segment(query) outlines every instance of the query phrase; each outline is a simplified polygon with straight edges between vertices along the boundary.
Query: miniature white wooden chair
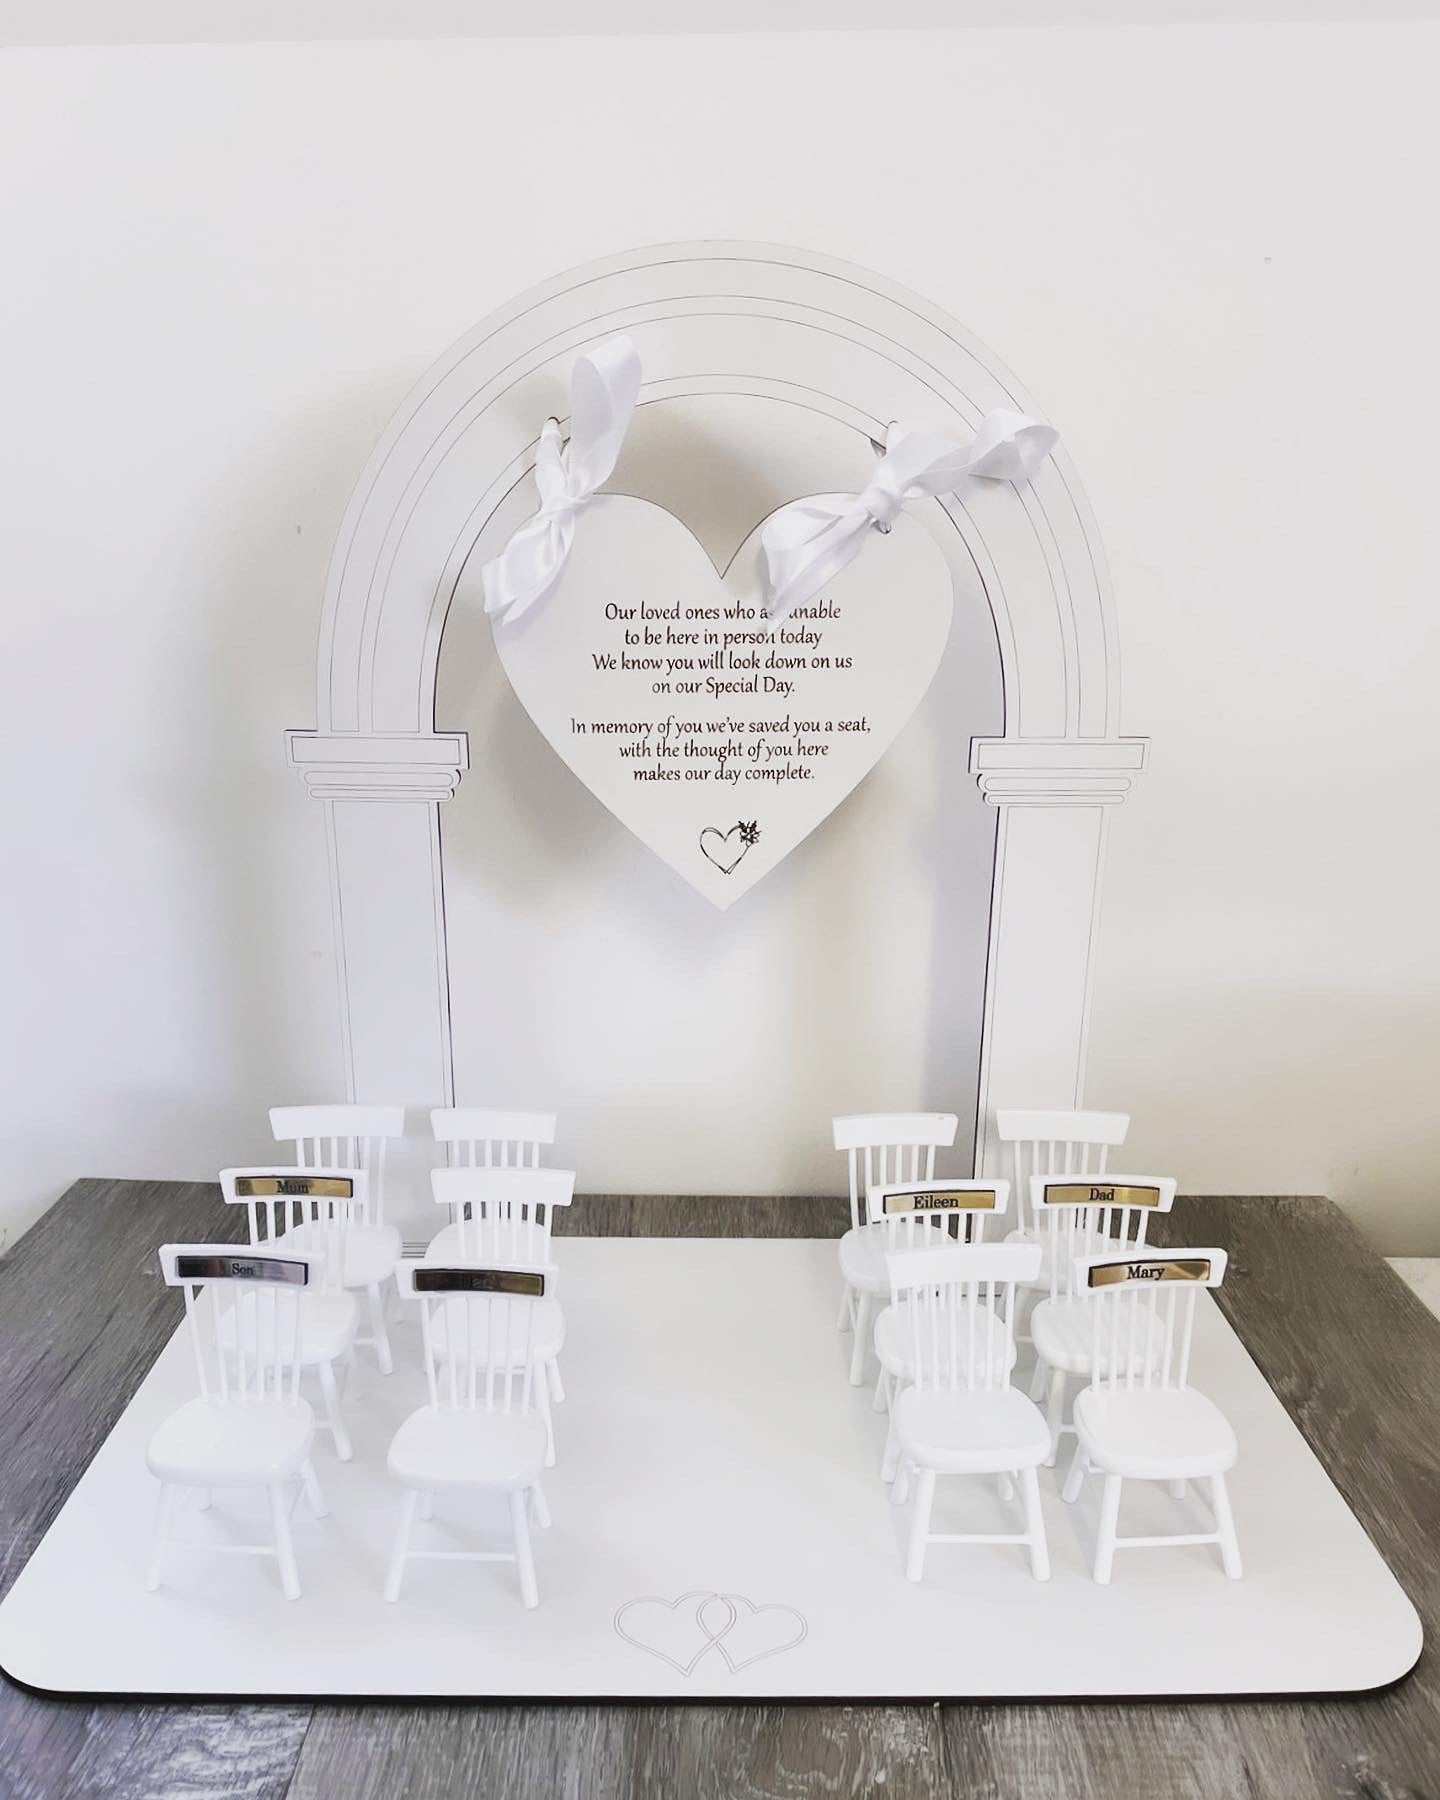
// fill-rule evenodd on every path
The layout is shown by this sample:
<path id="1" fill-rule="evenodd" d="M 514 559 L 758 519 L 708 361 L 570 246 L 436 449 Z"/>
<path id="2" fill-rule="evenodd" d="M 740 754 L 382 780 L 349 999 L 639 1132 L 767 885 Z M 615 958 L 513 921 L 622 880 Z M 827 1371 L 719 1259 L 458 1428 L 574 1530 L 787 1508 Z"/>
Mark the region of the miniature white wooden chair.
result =
<path id="1" fill-rule="evenodd" d="M 430 1117 L 434 1140 L 445 1145 L 448 1167 L 539 1167 L 542 1148 L 554 1145 L 558 1120 L 554 1113 L 457 1107 L 431 1110 Z"/>
<path id="2" fill-rule="evenodd" d="M 403 1250 L 398 1230 L 384 1222 L 384 1189 L 387 1145 L 405 1136 L 404 1108 L 384 1105 L 336 1104 L 270 1108 L 269 1119 L 274 1138 L 294 1144 L 298 1168 L 364 1169 L 368 1176 L 365 1217 L 346 1223 L 339 1283 L 345 1290 L 364 1290 L 368 1295 L 372 1336 L 358 1341 L 373 1343 L 381 1372 L 390 1374 L 394 1366 L 385 1318 L 385 1287 Z M 307 1241 L 307 1228 L 302 1226 L 292 1239 L 302 1249 Z"/>
<path id="3" fill-rule="evenodd" d="M 915 1494 L 906 1559 L 907 1578 L 920 1580 L 928 1543 L 1026 1544 L 1035 1579 L 1048 1579 L 1050 1567 L 1036 1471 L 1046 1456 L 1050 1438 L 1038 1407 L 1010 1383 L 1015 1285 L 1038 1265 L 1040 1250 L 1037 1244 L 1003 1243 L 901 1252 L 887 1259 L 894 1303 L 910 1325 L 912 1382 L 897 1394 L 892 1414 L 898 1457 L 892 1500 L 903 1505 L 915 1474 Z M 929 1529 L 936 1484 L 939 1474 L 995 1474 L 1020 1484 L 1025 1530 L 1010 1534 L 939 1534 Z M 1003 1322 L 999 1336 L 990 1328 L 993 1318 Z"/>
<path id="4" fill-rule="evenodd" d="M 216 1488 L 264 1487 L 269 1499 L 274 1541 L 263 1545 L 187 1544 L 185 1548 L 276 1556 L 286 1598 L 295 1599 L 301 1590 L 290 1531 L 290 1514 L 299 1493 L 287 1502 L 286 1485 L 297 1480 L 316 1517 L 325 1517 L 328 1510 L 310 1459 L 314 1430 L 313 1410 L 299 1392 L 302 1302 L 318 1260 L 294 1254 L 259 1253 L 230 1244 L 164 1245 L 159 1253 L 164 1282 L 184 1291 L 186 1319 L 199 1379 L 200 1395 L 169 1415 L 150 1437 L 146 1463 L 161 1484 L 158 1518 L 145 1581 L 151 1591 L 159 1585 L 162 1561 L 178 1509 L 191 1490 L 199 1490 L 198 1505 L 207 1509 Z"/>
<path id="5" fill-rule="evenodd" d="M 339 1284 L 338 1273 L 342 1263 L 342 1234 L 349 1223 L 364 1221 L 366 1176 L 363 1170 L 331 1169 L 290 1170 L 258 1167 L 221 1170 L 220 1179 L 224 1202 L 246 1207 L 251 1247 L 272 1246 L 302 1227 L 309 1227 L 308 1241 L 321 1260 L 318 1278 L 306 1287 L 300 1299 L 300 1366 L 316 1372 L 338 1459 L 348 1462 L 354 1454 L 341 1409 L 336 1367 L 351 1355 L 358 1324 L 358 1301 Z M 233 1336 L 238 1320 L 232 1315 L 221 1329 Z"/>
<path id="6" fill-rule="evenodd" d="M 520 1266 L 548 1265 L 552 1260 L 551 1237 L 555 1207 L 571 1204 L 575 1177 L 572 1171 L 536 1168 L 474 1167 L 433 1170 L 432 1188 L 436 1202 L 448 1208 L 453 1222 L 441 1230 L 426 1252 L 425 1261 L 458 1260 Z M 534 1322 L 535 1352 L 542 1366 L 536 1399 L 547 1427 L 547 1467 L 555 1462 L 554 1423 L 550 1404 L 565 1399 L 558 1360 L 566 1338 L 561 1303 L 551 1295 L 538 1302 Z"/>
<path id="7" fill-rule="evenodd" d="M 397 1600 L 408 1558 L 517 1562 L 524 1605 L 539 1604 L 529 1529 L 530 1508 L 542 1528 L 551 1522 L 541 1486 L 547 1439 L 545 1422 L 534 1403 L 541 1386 L 534 1340 L 538 1306 L 554 1296 L 555 1269 L 483 1267 L 471 1264 L 442 1264 L 406 1259 L 395 1272 L 401 1296 L 419 1301 L 429 1401 L 400 1425 L 388 1452 L 388 1469 L 405 1491 L 385 1588 L 386 1601 Z M 427 1516 L 436 1491 L 486 1490 L 508 1495 L 514 1548 L 509 1552 L 412 1550 L 409 1546 L 416 1514 L 424 1499 Z"/>
<path id="8" fill-rule="evenodd" d="M 1041 1226 L 1030 1205 L 1030 1183 L 1035 1176 L 1057 1177 L 1083 1171 L 1105 1174 L 1110 1150 L 1124 1142 L 1130 1122 L 1128 1113 L 1000 1108 L 995 1113 L 997 1138 L 1006 1147 L 1007 1173 L 1016 1195 L 1017 1215 L 1012 1238 L 1042 1238 Z"/>
<path id="9" fill-rule="evenodd" d="M 955 1114 L 912 1113 L 841 1116 L 832 1121 L 834 1148 L 848 1152 L 850 1227 L 837 1246 L 843 1285 L 837 1327 L 855 1331 L 849 1375 L 853 1386 L 862 1382 L 875 1301 L 890 1291 L 884 1263 L 885 1241 L 883 1226 L 870 1225 L 863 1214 L 864 1197 L 871 1186 L 929 1181 L 934 1176 L 935 1150 L 953 1146 L 959 1120 Z"/>
<path id="10" fill-rule="evenodd" d="M 1240 1578 L 1242 1566 L 1225 1476 L 1239 1454 L 1234 1431 L 1216 1404 L 1188 1384 L 1195 1311 L 1199 1290 L 1221 1285 L 1228 1262 L 1223 1248 L 1167 1249 L 1124 1261 L 1106 1257 L 1082 1259 L 1076 1281 L 1091 1293 L 1092 1365 L 1098 1372 L 1075 1400 L 1076 1451 L 1062 1493 L 1068 1503 L 1078 1498 L 1085 1475 L 1093 1470 L 1105 1476 L 1094 1566 L 1095 1581 L 1109 1582 L 1116 1548 L 1217 1544 L 1227 1576 Z M 1189 1479 L 1209 1478 L 1213 1524 L 1211 1530 L 1174 1535 L 1121 1538 L 1116 1533 L 1123 1480 L 1167 1481 L 1173 1496 L 1183 1499 Z"/>
<path id="11" fill-rule="evenodd" d="M 866 1192 L 866 1222 L 883 1227 L 885 1256 L 913 1249 L 976 1244 L 983 1241 L 988 1222 L 1003 1216 L 1009 1203 L 1009 1182 L 945 1178 L 939 1181 L 872 1187 Z M 894 1383 L 909 1381 L 911 1332 L 901 1310 L 888 1303 L 874 1320 L 873 1343 L 880 1369 L 875 1388 L 874 1409 L 882 1412 L 890 1404 Z"/>
<path id="12" fill-rule="evenodd" d="M 1036 1401 L 1047 1394 L 1047 1417 L 1053 1441 L 1048 1462 L 1055 1462 L 1061 1435 L 1074 1429 L 1064 1418 L 1067 1383 L 1070 1377 L 1093 1375 L 1090 1290 L 1077 1284 L 1077 1259 L 1094 1256 L 1128 1256 L 1145 1246 L 1150 1217 L 1171 1211 L 1176 1189 L 1175 1179 L 1135 1175 L 1093 1175 L 1084 1173 L 1058 1178 L 1037 1175 L 1031 1179 L 1031 1209 L 1040 1222 L 1048 1293 L 1033 1306 L 1029 1325 L 1036 1358 L 1031 1394 Z"/>

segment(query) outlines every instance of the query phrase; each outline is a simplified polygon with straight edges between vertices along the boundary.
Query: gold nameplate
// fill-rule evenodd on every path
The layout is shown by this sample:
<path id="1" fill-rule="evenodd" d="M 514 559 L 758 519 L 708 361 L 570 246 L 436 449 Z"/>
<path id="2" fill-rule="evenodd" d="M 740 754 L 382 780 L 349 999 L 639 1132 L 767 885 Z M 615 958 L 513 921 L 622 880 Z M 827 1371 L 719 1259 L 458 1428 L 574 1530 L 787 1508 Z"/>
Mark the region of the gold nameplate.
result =
<path id="1" fill-rule="evenodd" d="M 544 1297 L 545 1277 L 543 1273 L 465 1268 L 418 1267 L 414 1270 L 413 1285 L 416 1293 L 496 1293 L 535 1298 Z"/>
<path id="2" fill-rule="evenodd" d="M 999 1202 L 996 1190 L 954 1190 L 941 1187 L 918 1186 L 912 1188 L 890 1189 L 884 1193 L 883 1210 L 885 1215 L 925 1211 L 962 1210 L 994 1210 Z"/>
<path id="3" fill-rule="evenodd" d="M 226 1279 L 240 1281 L 264 1282 L 303 1286 L 308 1284 L 308 1265 L 303 1262 L 251 1256 L 216 1254 L 212 1255 L 181 1255 L 176 1258 L 176 1277 L 181 1280 Z"/>
<path id="4" fill-rule="evenodd" d="M 235 1191 L 238 1198 L 263 1198 L 280 1197 L 350 1199 L 354 1197 L 354 1182 L 350 1178 L 286 1173 L 273 1175 L 236 1177 Z"/>
<path id="5" fill-rule="evenodd" d="M 1090 1205 L 1121 1208 L 1157 1207 L 1161 1202 L 1162 1196 L 1159 1187 L 1080 1183 L 1047 1183 L 1043 1190 L 1043 1203 L 1047 1205 Z"/>
<path id="6" fill-rule="evenodd" d="M 1088 1287 L 1097 1288 L 1134 1282 L 1206 1282 L 1211 1278 L 1212 1264 L 1209 1258 L 1179 1259 L 1181 1260 L 1120 1262 L 1091 1266 L 1088 1275 Z"/>

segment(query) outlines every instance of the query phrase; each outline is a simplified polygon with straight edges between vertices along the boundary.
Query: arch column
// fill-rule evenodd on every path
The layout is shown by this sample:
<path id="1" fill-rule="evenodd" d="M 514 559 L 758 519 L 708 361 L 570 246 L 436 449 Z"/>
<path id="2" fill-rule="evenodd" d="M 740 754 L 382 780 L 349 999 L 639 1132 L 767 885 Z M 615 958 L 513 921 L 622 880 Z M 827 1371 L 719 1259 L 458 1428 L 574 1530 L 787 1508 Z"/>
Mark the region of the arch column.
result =
<path id="1" fill-rule="evenodd" d="M 1089 1006 L 1107 819 L 1111 809 L 1124 800 L 1146 761 L 1147 741 L 1141 738 L 1045 740 L 1010 738 L 973 739 L 970 766 L 985 800 L 999 810 L 981 1055 L 976 1171 L 1004 1172 L 994 1121 L 997 1107 L 1070 1108 L 1083 1104 Z"/>
<path id="2" fill-rule="evenodd" d="M 342 1033 L 348 1099 L 402 1104 L 420 1111 L 454 1103 L 449 987 L 439 809 L 455 792 L 469 759 L 466 735 L 329 733 L 296 730 L 286 734 L 290 760 L 325 811 Z M 427 1131 L 415 1128 L 388 1166 L 387 1217 L 406 1235 L 431 1235 L 434 1214 L 429 1202 Z"/>

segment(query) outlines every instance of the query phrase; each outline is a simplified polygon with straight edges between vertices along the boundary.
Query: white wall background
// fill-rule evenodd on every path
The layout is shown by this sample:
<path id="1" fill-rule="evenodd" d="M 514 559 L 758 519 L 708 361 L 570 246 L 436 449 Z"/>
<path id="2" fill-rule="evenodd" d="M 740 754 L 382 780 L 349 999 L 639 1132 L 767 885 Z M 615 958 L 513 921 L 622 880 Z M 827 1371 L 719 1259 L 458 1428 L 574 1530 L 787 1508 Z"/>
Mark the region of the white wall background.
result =
<path id="1" fill-rule="evenodd" d="M 1440 271 L 1432 173 L 1440 153 L 1440 27 L 1293 25 L 743 37 L 12 51 L 0 61 L 0 581 L 5 605 L 3 822 L 0 1220 L 21 1228 L 80 1173 L 196 1177 L 263 1152 L 265 1104 L 335 1092 L 339 1063 L 321 821 L 283 761 L 280 731 L 312 718 L 315 627 L 328 548 L 358 467 L 411 380 L 477 316 L 564 265 L 646 242 L 706 235 L 795 242 L 873 266 L 945 306 L 994 346 L 1049 409 L 1086 477 L 1114 565 L 1127 685 L 1125 729 L 1155 738 L 1152 772 L 1113 821 L 1091 1047 L 1089 1098 L 1135 1112 L 1134 1155 L 1199 1191 L 1331 1191 L 1392 1251 L 1440 1252 L 1431 1097 L 1440 1038 L 1434 704 L 1437 550 L 1430 522 L 1440 361 L 1433 330 Z M 824 1057 L 799 1020 L 778 1056 Z M 630 1186 L 653 1179 L 639 1145 Z"/>

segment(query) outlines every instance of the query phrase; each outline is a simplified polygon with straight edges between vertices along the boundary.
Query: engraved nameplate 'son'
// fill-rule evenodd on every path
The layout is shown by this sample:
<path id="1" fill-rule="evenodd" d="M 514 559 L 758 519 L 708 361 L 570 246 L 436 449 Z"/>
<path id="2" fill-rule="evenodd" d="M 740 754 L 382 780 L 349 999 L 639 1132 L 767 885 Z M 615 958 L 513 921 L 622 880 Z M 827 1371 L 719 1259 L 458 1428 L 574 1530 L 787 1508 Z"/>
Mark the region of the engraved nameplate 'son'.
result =
<path id="1" fill-rule="evenodd" d="M 267 1198 L 278 1197 L 348 1199 L 354 1198 L 354 1183 L 352 1179 L 334 1176 L 311 1176 L 289 1172 L 270 1175 L 236 1177 L 235 1194 L 240 1198 Z"/>
<path id="2" fill-rule="evenodd" d="M 1135 1282 L 1209 1282 L 1213 1266 L 1207 1258 L 1162 1261 L 1122 1262 L 1094 1266 L 1089 1270 L 1088 1287 L 1095 1288 Z"/>
<path id="3" fill-rule="evenodd" d="M 546 1276 L 539 1272 L 461 1268 L 417 1267 L 413 1276 L 414 1292 L 421 1293 L 494 1293 L 536 1298 L 544 1297 Z"/>
<path id="4" fill-rule="evenodd" d="M 1090 1205 L 1120 1208 L 1149 1208 L 1161 1205 L 1162 1195 L 1158 1187 L 1082 1183 L 1046 1183 L 1043 1192 L 1043 1202 L 1047 1205 Z"/>
<path id="5" fill-rule="evenodd" d="M 884 1190 L 883 1211 L 886 1215 L 923 1211 L 962 1210 L 994 1210 L 999 1202 L 996 1190 L 948 1189 L 942 1186 L 925 1185 L 907 1188 L 891 1188 Z"/>
<path id="6" fill-rule="evenodd" d="M 309 1270 L 305 1262 L 268 1258 L 257 1258 L 238 1255 L 189 1255 L 176 1257 L 176 1277 L 181 1280 L 227 1279 L 304 1286 L 308 1284 Z"/>

